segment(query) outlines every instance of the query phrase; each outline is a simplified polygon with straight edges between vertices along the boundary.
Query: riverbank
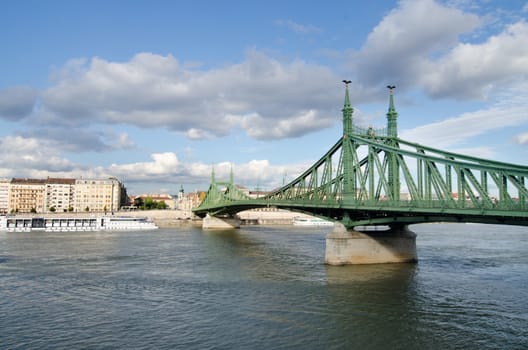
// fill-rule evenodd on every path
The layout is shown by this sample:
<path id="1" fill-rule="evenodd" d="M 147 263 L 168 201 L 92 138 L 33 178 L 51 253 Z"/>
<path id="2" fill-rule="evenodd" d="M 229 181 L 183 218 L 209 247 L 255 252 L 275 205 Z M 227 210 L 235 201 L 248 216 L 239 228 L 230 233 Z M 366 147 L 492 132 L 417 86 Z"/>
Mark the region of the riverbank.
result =
<path id="1" fill-rule="evenodd" d="M 160 227 L 175 227 L 183 225 L 190 225 L 201 226 L 202 220 L 187 211 L 175 210 L 151 210 L 147 211 L 118 212 L 117 215 L 140 217 L 147 217 L 156 223 Z M 249 210 L 243 211 L 237 214 L 243 225 L 292 225 L 293 217 L 311 217 L 304 214 L 283 210 L 270 209 L 263 210 Z"/>

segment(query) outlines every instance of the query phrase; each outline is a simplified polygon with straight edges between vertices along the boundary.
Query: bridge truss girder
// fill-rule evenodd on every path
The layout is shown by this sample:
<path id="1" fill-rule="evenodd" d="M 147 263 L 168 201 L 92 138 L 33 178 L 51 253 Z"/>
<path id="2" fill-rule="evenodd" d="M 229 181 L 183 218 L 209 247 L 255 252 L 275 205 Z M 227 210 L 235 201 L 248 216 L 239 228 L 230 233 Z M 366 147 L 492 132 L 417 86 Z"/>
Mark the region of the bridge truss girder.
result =
<path id="1" fill-rule="evenodd" d="M 359 135 L 351 134 L 343 137 L 322 157 L 301 175 L 288 184 L 259 199 L 251 199 L 242 193 L 231 183 L 215 183 L 211 185 L 204 201 L 194 212 L 198 215 L 213 214 L 232 214 L 242 210 L 260 207 L 275 207 L 308 213 L 341 222 L 348 228 L 360 225 L 392 224 L 447 221 L 452 222 L 469 222 L 528 225 L 528 167 L 483 159 L 452 153 L 413 143 L 394 137 L 378 137 L 372 134 Z"/>

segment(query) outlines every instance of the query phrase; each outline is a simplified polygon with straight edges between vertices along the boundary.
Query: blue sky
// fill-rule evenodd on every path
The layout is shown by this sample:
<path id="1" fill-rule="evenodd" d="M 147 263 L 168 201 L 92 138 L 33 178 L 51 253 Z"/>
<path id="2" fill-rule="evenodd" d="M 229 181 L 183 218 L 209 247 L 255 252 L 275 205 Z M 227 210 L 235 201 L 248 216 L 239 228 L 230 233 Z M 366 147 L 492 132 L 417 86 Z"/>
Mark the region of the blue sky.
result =
<path id="1" fill-rule="evenodd" d="M 0 42 L 3 48 L 0 62 L 0 177 L 119 177 L 131 193 L 177 192 L 182 184 L 187 191 L 207 188 L 213 164 L 218 177 L 227 179 L 233 166 L 236 182 L 250 188 L 272 189 L 297 175 L 321 157 L 341 136 L 341 111 L 344 95 L 343 79 L 353 80 L 350 89 L 355 123 L 384 127 L 388 101 L 387 84 L 394 84 L 400 137 L 434 147 L 502 161 L 528 165 L 528 2 L 483 0 L 343 1 L 319 2 L 293 1 L 57 1 L 19 0 L 0 2 Z"/>

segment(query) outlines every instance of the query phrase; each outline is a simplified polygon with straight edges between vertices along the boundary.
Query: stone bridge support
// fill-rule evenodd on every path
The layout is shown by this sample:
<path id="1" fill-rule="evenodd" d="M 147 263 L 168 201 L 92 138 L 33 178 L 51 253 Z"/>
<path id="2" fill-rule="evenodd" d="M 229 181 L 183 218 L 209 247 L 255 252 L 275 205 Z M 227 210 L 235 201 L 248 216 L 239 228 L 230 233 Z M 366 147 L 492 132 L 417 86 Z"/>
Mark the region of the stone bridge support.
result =
<path id="1" fill-rule="evenodd" d="M 203 218 L 202 225 L 202 229 L 227 229 L 240 228 L 240 224 L 241 222 L 238 216 L 221 217 L 211 216 L 208 214 Z"/>
<path id="2" fill-rule="evenodd" d="M 361 231 L 347 230 L 343 224 L 336 222 L 333 231 L 327 235 L 326 240 L 325 263 L 331 265 L 364 264 L 391 263 L 412 263 L 417 262 L 416 243 L 416 234 L 409 230 L 407 226 L 403 226 L 395 227 L 385 231 Z"/>

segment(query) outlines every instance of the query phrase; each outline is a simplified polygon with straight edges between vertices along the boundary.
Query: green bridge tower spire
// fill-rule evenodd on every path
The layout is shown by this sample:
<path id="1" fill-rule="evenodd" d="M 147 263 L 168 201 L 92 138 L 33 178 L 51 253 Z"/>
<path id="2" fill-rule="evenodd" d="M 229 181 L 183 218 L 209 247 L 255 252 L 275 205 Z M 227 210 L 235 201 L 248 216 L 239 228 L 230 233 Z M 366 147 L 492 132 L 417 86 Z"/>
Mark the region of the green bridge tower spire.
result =
<path id="1" fill-rule="evenodd" d="M 349 80 L 342 80 L 345 84 L 345 97 L 344 106 L 342 110 L 343 116 L 343 131 L 342 162 L 344 178 L 343 179 L 343 197 L 348 197 L 352 196 L 355 197 L 355 190 L 356 186 L 355 181 L 355 176 L 353 172 L 354 167 L 353 160 L 353 154 L 354 150 L 352 144 L 353 125 L 352 120 L 353 108 L 350 103 L 349 92 L 348 85 L 352 82 Z"/>
<path id="2" fill-rule="evenodd" d="M 393 91 L 395 87 L 394 85 L 388 85 L 387 87 L 389 90 L 389 107 L 387 115 L 387 136 L 393 138 L 398 138 L 397 123 L 398 114 L 396 111 L 394 104 Z"/>
<path id="3" fill-rule="evenodd" d="M 399 147 L 397 139 L 398 138 L 397 123 L 398 114 L 395 109 L 393 91 L 395 87 L 394 85 L 388 85 L 389 93 L 389 106 L 387 114 L 387 133 L 388 139 L 387 143 L 391 146 L 395 147 Z M 390 191 L 389 196 L 391 200 L 398 201 L 400 200 L 400 171 L 397 157 L 399 156 L 395 153 L 390 153 L 388 161 L 389 165 L 388 174 L 388 180 Z"/>
<path id="4" fill-rule="evenodd" d="M 342 110 L 343 114 L 343 135 L 346 136 L 351 135 L 353 131 L 352 124 L 352 115 L 354 110 L 350 103 L 348 84 L 352 83 L 351 82 L 350 80 L 343 80 L 346 86 L 345 96 L 344 107 Z"/>

